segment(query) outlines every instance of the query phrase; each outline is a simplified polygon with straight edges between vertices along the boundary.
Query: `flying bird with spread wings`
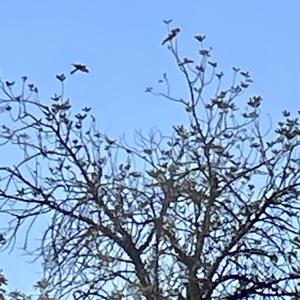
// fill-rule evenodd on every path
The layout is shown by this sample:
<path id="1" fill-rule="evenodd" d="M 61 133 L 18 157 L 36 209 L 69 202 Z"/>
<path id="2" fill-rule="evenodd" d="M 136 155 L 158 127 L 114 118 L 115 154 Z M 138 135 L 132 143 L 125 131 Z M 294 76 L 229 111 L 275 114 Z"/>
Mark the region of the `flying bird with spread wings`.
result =
<path id="1" fill-rule="evenodd" d="M 80 64 L 72 64 L 74 68 L 70 73 L 70 74 L 74 74 L 75 72 L 79 71 L 87 73 L 89 73 L 89 71 L 86 65 Z"/>
<path id="2" fill-rule="evenodd" d="M 162 45 L 163 45 L 168 42 L 173 40 L 178 34 L 180 31 L 180 29 L 178 28 L 174 28 L 176 29 L 172 29 L 167 37 L 166 37 L 162 43 Z"/>

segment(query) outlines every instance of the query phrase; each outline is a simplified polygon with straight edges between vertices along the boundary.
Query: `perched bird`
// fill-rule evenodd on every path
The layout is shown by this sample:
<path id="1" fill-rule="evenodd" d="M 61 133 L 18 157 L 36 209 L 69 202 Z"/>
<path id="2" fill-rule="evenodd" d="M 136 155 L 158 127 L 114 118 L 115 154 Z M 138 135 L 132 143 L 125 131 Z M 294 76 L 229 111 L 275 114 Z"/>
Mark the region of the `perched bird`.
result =
<path id="1" fill-rule="evenodd" d="M 75 67 L 74 68 L 70 73 L 71 74 L 75 73 L 77 71 L 86 72 L 84 73 L 89 73 L 89 70 L 88 70 L 86 65 L 80 64 L 71 64 Z"/>
<path id="2" fill-rule="evenodd" d="M 168 42 L 175 38 L 180 31 L 180 29 L 178 28 L 174 28 L 176 29 L 172 29 L 169 34 L 164 40 L 162 43 L 162 45 L 163 45 Z"/>

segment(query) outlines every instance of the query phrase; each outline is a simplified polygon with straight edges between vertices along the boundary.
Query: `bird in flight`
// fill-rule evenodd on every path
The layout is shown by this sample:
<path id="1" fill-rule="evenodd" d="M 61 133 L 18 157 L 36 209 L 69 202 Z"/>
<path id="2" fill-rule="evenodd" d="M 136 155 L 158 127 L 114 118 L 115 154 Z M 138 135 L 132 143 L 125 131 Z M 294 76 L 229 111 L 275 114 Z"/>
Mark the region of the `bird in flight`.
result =
<path id="1" fill-rule="evenodd" d="M 180 31 L 180 29 L 178 28 L 174 28 L 176 29 L 172 29 L 167 37 L 166 37 L 162 43 L 162 45 L 163 45 L 168 42 L 173 40 L 177 35 Z"/>
<path id="2" fill-rule="evenodd" d="M 75 73 L 77 71 L 86 72 L 84 73 L 89 73 L 89 71 L 86 65 L 80 64 L 71 64 L 75 67 L 74 68 L 70 73 L 71 74 Z"/>

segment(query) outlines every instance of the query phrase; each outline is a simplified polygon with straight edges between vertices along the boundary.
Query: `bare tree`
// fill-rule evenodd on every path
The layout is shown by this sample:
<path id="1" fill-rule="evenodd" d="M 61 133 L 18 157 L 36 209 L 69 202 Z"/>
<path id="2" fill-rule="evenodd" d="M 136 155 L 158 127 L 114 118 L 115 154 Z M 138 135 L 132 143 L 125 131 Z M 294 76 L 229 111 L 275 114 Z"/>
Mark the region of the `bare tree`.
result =
<path id="1" fill-rule="evenodd" d="M 165 21 L 169 33 L 164 41 L 183 77 L 184 97 L 173 96 L 171 85 L 166 74 L 159 82 L 159 89 L 149 87 L 145 91 L 183 106 L 188 119 L 187 123 L 174 126 L 171 136 L 165 136 L 159 131 L 153 131 L 147 136 L 137 133 L 135 145 L 131 146 L 124 140 L 114 140 L 99 131 L 89 106 L 74 115 L 71 109 L 71 100 L 64 96 L 65 74 L 57 75 L 57 80 L 61 82 L 61 91 L 53 96 L 50 104 L 40 100 L 36 86 L 23 77 L 21 89 L 17 94 L 14 82 L 1 82 L 1 107 L 3 124 L 1 128 L 0 141 L 2 151 L 15 151 L 14 163 L 0 166 L 0 212 L 9 216 L 8 226 L 2 230 L 3 250 L 13 246 L 16 238 L 25 232 L 25 250 L 29 247 L 32 228 L 49 221 L 35 254 L 42 257 L 45 271 L 45 280 L 60 297 L 71 295 L 75 299 L 244 299 L 298 299 L 300 295 L 299 231 L 300 159 L 299 119 L 291 117 L 289 112 L 283 111 L 283 118 L 274 132 L 271 126 L 261 126 L 261 96 L 252 96 L 243 104 L 243 95 L 252 81 L 249 73 L 233 67 L 233 79 L 228 88 L 224 88 L 223 73 L 218 71 L 217 63 L 211 59 L 211 48 L 205 48 L 205 35 L 194 36 L 200 50 L 195 59 L 182 57 L 178 48 L 179 28 L 169 28 L 171 21 Z"/>

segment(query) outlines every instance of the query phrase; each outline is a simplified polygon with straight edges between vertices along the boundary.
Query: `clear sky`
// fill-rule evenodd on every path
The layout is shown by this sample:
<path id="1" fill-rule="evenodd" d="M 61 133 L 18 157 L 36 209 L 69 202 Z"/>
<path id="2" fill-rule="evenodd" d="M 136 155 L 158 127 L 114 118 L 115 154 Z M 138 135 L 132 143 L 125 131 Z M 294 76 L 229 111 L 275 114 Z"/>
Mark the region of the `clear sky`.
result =
<path id="1" fill-rule="evenodd" d="M 118 136 L 124 133 L 131 137 L 134 129 L 142 129 L 146 132 L 153 126 L 165 131 L 184 118 L 180 107 L 144 93 L 144 89 L 157 81 L 165 71 L 171 76 L 177 72 L 173 60 L 166 48 L 161 46 L 161 42 L 166 35 L 166 29 L 161 19 L 174 19 L 174 24 L 182 29 L 180 43 L 182 50 L 187 55 L 196 55 L 197 49 L 193 35 L 199 33 L 207 35 L 206 43 L 214 48 L 214 57 L 225 74 L 230 75 L 232 66 L 239 66 L 251 72 L 254 82 L 249 93 L 262 95 L 264 100 L 263 112 L 271 115 L 274 125 L 284 108 L 295 112 L 300 106 L 300 1 L 258 0 L 247 1 L 233 0 L 199 0 L 179 1 L 171 0 L 133 1 L 67 0 L 61 1 L 49 0 L 37 1 L 32 0 L 22 1 L 1 1 L 0 16 L 1 45 L 0 50 L 0 74 L 3 79 L 15 80 L 25 74 L 39 86 L 40 94 L 46 101 L 60 87 L 54 75 L 62 72 L 69 73 L 72 62 L 87 63 L 91 70 L 89 74 L 77 74 L 67 81 L 66 91 L 77 108 L 86 105 L 92 106 L 100 128 L 105 132 Z M 10 286 L 29 291 L 37 275 L 38 266 L 25 264 L 26 258 L 20 256 L 20 251 L 15 251 L 11 254 L 0 253 L 0 268 L 4 269 L 10 281 Z M 0 162 L 13 159 L 9 152 L 6 157 L 0 158 Z"/>

